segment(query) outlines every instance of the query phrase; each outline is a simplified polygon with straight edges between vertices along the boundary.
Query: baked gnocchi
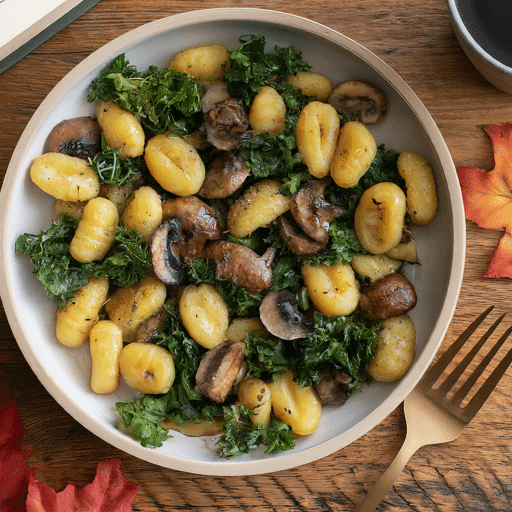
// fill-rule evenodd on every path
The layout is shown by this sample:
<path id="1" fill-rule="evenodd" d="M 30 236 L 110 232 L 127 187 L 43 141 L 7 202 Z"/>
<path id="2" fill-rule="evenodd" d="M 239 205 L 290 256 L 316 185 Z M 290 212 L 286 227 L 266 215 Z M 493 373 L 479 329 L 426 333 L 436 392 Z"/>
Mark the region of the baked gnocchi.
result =
<path id="1" fill-rule="evenodd" d="M 237 51 L 222 44 L 189 47 L 170 57 L 168 67 L 140 72 L 130 67 L 130 93 L 121 99 L 97 94 L 102 79 L 125 64 L 123 55 L 90 86 L 100 129 L 87 160 L 59 152 L 37 156 L 29 172 L 34 183 L 56 200 L 56 224 L 40 238 L 22 235 L 16 249 L 37 258 L 39 249 L 57 232 L 61 261 L 51 260 L 63 273 L 74 272 L 75 288 L 62 292 L 46 285 L 49 295 L 60 303 L 56 316 L 56 337 L 64 346 L 77 347 L 88 341 L 91 360 L 90 389 L 104 395 L 124 385 L 143 394 L 137 408 L 148 427 L 143 433 L 132 424 L 133 403 L 115 403 L 125 425 L 143 444 L 156 445 L 167 438 L 167 428 L 192 436 L 221 434 L 220 453 L 228 458 L 242 449 L 225 436 L 226 429 L 237 424 L 237 436 L 254 435 L 264 444 L 270 431 L 277 436 L 277 449 L 293 448 L 296 436 L 313 435 L 321 421 L 323 404 L 340 405 L 370 379 L 390 383 L 403 377 L 414 362 L 416 335 L 410 312 L 416 305 L 415 285 L 400 272 L 405 265 L 421 261 L 410 223 L 421 227 L 434 219 L 438 206 L 433 169 L 422 156 L 406 151 L 398 155 L 376 143 L 372 125 L 387 112 L 384 95 L 370 84 L 352 80 L 334 85 L 330 77 L 311 69 L 298 52 L 279 52 L 249 62 L 252 74 L 245 83 L 239 79 L 256 47 L 264 48 L 262 36 L 242 37 Z M 361 93 L 379 98 L 379 115 L 368 118 Z M 144 409 L 147 396 L 164 411 L 159 418 Z M 272 76 L 257 74 L 258 62 L 272 62 Z M 144 112 L 129 102 L 138 95 L 144 99 Z"/>

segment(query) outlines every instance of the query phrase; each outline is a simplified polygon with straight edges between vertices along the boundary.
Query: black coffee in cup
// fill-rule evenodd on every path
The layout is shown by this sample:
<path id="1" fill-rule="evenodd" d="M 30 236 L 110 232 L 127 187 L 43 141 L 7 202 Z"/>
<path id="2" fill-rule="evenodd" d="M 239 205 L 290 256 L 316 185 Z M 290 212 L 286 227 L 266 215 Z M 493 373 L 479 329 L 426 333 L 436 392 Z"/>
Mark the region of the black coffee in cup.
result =
<path id="1" fill-rule="evenodd" d="M 497 60 L 506 65 L 512 67 L 512 0 L 458 0 L 458 9 L 461 17 L 468 31 L 479 45 L 490 55 Z"/>

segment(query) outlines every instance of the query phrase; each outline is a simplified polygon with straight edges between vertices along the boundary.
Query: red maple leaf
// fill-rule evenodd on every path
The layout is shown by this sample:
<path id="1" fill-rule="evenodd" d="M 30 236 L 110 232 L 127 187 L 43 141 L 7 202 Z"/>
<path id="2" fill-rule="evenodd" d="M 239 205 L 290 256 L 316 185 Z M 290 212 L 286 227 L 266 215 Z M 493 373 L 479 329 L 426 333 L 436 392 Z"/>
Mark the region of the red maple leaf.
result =
<path id="1" fill-rule="evenodd" d="M 512 279 L 512 123 L 487 125 L 483 127 L 489 136 L 493 146 L 495 166 L 493 170 L 489 171 L 463 166 L 458 167 L 457 171 L 462 193 L 466 218 L 474 222 L 480 227 L 488 229 L 505 230 L 500 242 L 493 255 L 485 276 L 489 278 L 499 278 L 504 277 Z"/>
<path id="2" fill-rule="evenodd" d="M 34 471 L 27 466 L 28 453 L 21 444 L 24 428 L 9 384 L 0 373 L 0 512 L 132 512 L 131 506 L 138 491 L 139 486 L 126 480 L 123 473 L 120 459 L 110 459 L 101 461 L 97 467 L 97 472 L 93 482 L 80 489 L 70 484 L 61 492 L 57 493 L 49 485 L 36 480 Z"/>
<path id="3" fill-rule="evenodd" d="M 34 476 L 31 476 L 28 488 L 27 507 L 27 512 L 132 512 L 131 505 L 138 491 L 138 485 L 131 483 L 124 477 L 120 459 L 110 459 L 101 461 L 98 465 L 95 479 L 89 484 L 80 489 L 70 484 L 62 491 L 57 493 L 49 486 L 36 480 Z"/>

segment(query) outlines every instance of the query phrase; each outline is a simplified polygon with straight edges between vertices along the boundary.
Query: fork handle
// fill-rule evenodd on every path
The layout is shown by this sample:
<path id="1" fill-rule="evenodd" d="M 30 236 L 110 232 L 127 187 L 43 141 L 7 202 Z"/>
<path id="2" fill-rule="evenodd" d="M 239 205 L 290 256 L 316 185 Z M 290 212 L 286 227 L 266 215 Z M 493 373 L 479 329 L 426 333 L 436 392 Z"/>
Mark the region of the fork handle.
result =
<path id="1" fill-rule="evenodd" d="M 374 485 L 360 504 L 356 507 L 355 512 L 374 512 L 385 497 L 393 486 L 411 457 L 424 443 L 408 434 L 401 448 L 388 468 Z"/>

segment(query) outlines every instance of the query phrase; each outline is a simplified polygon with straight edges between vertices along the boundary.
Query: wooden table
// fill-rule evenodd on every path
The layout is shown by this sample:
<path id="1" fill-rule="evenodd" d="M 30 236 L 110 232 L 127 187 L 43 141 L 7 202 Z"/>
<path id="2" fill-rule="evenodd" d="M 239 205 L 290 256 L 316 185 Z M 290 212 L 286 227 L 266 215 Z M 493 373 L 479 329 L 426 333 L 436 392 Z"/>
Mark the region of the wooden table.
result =
<path id="1" fill-rule="evenodd" d="M 0 76 L 0 171 L 3 178 L 16 143 L 31 116 L 40 103 L 62 77 L 94 50 L 126 31 L 161 17 L 190 10 L 217 7 L 260 7 L 301 15 L 333 28 L 366 46 L 399 73 L 424 103 L 442 132 L 456 165 L 471 165 L 490 170 L 494 166 L 491 144 L 481 125 L 512 120 L 512 97 L 491 86 L 478 74 L 457 44 L 444 0 L 355 0 L 351 2 L 260 0 L 155 0 L 143 2 L 128 0 L 103 0 L 91 10 Z M 220 478 L 199 476 L 157 467 L 134 458 L 110 446 L 89 432 L 63 411 L 38 381 L 19 350 L 2 309 L 0 313 L 0 370 L 10 381 L 26 431 L 22 442 L 29 451 L 29 463 L 37 472 L 38 478 L 60 492 L 69 481 L 81 487 L 93 480 L 98 462 L 105 458 L 120 457 L 128 479 L 141 485 L 132 509 L 139 511 L 166 510 L 349 511 L 359 501 L 387 467 L 403 442 L 406 429 L 402 407 L 397 408 L 386 420 L 351 445 L 324 459 L 295 469 L 259 476 Z M 379 510 L 464 511 L 512 510 L 512 438 L 510 431 L 512 412 L 508 391 L 512 383 L 510 370 L 480 413 L 457 441 L 445 445 L 422 448 L 413 458 Z M 502 233 L 481 229 L 468 221 L 466 270 L 458 307 L 441 351 L 461 332 L 469 320 L 491 303 L 496 304 L 498 313 L 509 310 L 509 281 L 484 279 L 485 268 Z"/>

